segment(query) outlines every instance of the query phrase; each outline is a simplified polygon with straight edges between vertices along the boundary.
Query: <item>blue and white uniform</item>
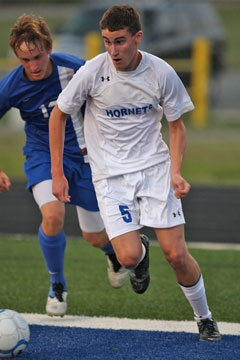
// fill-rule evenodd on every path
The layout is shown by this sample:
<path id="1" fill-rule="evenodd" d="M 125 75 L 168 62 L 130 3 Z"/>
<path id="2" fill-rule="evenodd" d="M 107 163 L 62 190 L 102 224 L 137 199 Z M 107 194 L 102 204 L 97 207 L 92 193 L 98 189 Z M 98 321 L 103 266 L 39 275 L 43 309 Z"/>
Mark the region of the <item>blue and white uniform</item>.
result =
<path id="1" fill-rule="evenodd" d="M 64 113 L 71 114 L 80 109 L 82 100 L 87 100 L 85 115 L 85 123 L 84 130 L 94 182 L 101 214 L 109 237 L 111 239 L 127 232 L 139 229 L 143 226 L 147 226 L 155 228 L 167 228 L 185 223 L 180 200 L 175 197 L 170 182 L 170 161 L 169 150 L 161 135 L 161 120 L 164 114 L 169 122 L 179 119 L 181 115 L 195 108 L 180 79 L 171 66 L 161 59 L 146 52 L 141 51 L 141 60 L 138 66 L 134 71 L 126 72 L 117 71 L 108 52 L 99 55 L 86 63 L 84 67 L 80 68 L 58 98 L 57 104 Z"/>
<path id="2" fill-rule="evenodd" d="M 62 111 L 68 114 L 78 111 L 82 101 L 88 99 L 85 114 L 85 123 L 84 130 L 94 182 L 103 179 L 144 169 L 169 160 L 169 152 L 161 134 L 161 120 L 164 114 L 169 122 L 176 120 L 184 113 L 194 108 L 190 98 L 180 79 L 172 67 L 163 60 L 146 52 L 140 51 L 142 58 L 136 70 L 128 72 L 117 71 L 109 54 L 104 53 L 87 62 L 85 66 L 78 70 L 69 84 L 60 95 L 57 104 Z"/>
<path id="3" fill-rule="evenodd" d="M 49 131 L 48 126 L 50 113 L 55 105 L 59 94 L 66 86 L 73 76 L 76 71 L 85 63 L 85 61 L 73 55 L 62 53 L 52 53 L 50 57 L 54 65 L 52 74 L 47 78 L 37 81 L 32 81 L 28 80 L 24 73 L 24 68 L 21 64 L 0 81 L 0 118 L 13 107 L 19 109 L 22 118 L 25 122 L 26 143 L 23 148 L 23 152 L 26 158 L 24 166 L 25 171 L 28 181 L 27 188 L 30 190 L 35 185 L 51 178 L 51 168 L 49 144 Z M 68 117 L 66 126 L 64 150 L 63 158 L 65 175 L 69 183 L 69 192 L 71 196 L 71 203 L 90 211 L 98 211 L 98 207 L 94 189 L 91 178 L 91 172 L 89 164 L 83 132 L 83 116 L 84 106 L 81 105 L 77 112 Z"/>

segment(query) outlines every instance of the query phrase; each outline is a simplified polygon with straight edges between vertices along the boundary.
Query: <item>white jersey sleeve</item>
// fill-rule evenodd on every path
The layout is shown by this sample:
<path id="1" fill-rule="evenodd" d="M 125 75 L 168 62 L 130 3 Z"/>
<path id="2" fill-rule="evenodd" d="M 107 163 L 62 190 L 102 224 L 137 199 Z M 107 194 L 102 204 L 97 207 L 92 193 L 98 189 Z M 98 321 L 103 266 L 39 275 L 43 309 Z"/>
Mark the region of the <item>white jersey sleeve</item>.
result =
<path id="1" fill-rule="evenodd" d="M 163 109 L 163 111 L 168 121 L 172 121 L 176 120 L 183 114 L 194 109 L 194 107 L 188 94 L 181 80 L 178 76 L 175 71 L 170 65 L 165 62 L 162 61 L 161 68 L 163 67 L 159 80 L 159 88 L 161 88 L 161 94 L 160 103 Z"/>

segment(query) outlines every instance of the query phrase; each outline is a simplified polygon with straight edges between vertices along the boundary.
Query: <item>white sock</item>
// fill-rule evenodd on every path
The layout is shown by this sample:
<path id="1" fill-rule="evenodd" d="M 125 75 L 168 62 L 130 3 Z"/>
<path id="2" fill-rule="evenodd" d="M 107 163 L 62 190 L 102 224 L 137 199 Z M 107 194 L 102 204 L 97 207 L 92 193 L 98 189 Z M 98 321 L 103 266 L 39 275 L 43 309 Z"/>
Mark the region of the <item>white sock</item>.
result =
<path id="1" fill-rule="evenodd" d="M 179 285 L 183 291 L 192 308 L 194 312 L 194 317 L 196 321 L 200 321 L 202 319 L 208 318 L 212 319 L 212 315 L 209 309 L 206 297 L 204 283 L 202 275 L 201 275 L 199 280 L 195 285 L 190 287 L 186 287 L 180 284 Z"/>
<path id="2" fill-rule="evenodd" d="M 146 249 L 144 245 L 142 243 L 142 255 L 139 262 L 140 265 L 140 263 L 144 258 L 146 253 Z"/>

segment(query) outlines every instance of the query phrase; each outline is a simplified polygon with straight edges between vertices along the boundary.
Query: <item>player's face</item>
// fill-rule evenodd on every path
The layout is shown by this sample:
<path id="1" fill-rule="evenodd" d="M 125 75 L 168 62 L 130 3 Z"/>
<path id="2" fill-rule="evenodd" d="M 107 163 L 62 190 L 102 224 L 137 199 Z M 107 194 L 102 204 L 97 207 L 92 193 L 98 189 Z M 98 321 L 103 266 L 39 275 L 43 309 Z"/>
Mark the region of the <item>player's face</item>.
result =
<path id="1" fill-rule="evenodd" d="M 24 41 L 20 46 L 20 48 L 16 49 L 16 54 L 24 68 L 26 77 L 31 81 L 35 81 L 44 79 L 50 76 L 52 72 L 53 66 L 52 62 L 50 59 L 49 55 L 51 52 L 51 50 L 46 50 L 41 42 L 39 41 L 36 46 L 32 43 L 27 45 Z"/>
<path id="2" fill-rule="evenodd" d="M 142 31 L 138 31 L 134 36 L 126 30 L 128 29 L 123 29 L 116 31 L 112 32 L 107 29 L 102 29 L 102 36 L 104 41 L 105 47 L 110 56 L 117 71 L 126 72 L 132 71 L 136 69 L 141 59 L 141 55 L 138 51 L 138 45 L 142 39 Z"/>

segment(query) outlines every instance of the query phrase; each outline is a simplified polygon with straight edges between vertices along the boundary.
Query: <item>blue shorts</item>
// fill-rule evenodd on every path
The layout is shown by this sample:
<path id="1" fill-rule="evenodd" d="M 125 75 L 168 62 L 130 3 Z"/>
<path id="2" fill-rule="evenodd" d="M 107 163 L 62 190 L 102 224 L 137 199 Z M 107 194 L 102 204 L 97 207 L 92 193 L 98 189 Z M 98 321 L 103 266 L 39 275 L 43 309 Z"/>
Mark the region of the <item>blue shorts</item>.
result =
<path id="1" fill-rule="evenodd" d="M 94 187 L 92 181 L 92 176 L 90 166 L 88 163 L 84 163 L 76 160 L 68 159 L 65 156 L 64 161 L 64 172 L 69 184 L 69 195 L 71 196 L 71 200 L 70 204 L 80 206 L 85 209 L 91 211 L 99 211 L 97 200 Z M 24 166 L 24 170 L 28 181 L 27 188 L 30 192 L 32 186 L 41 182 L 45 180 L 52 179 L 51 172 L 51 164 L 50 157 L 49 153 L 41 152 L 33 152 L 32 156 L 27 155 L 26 160 Z"/>

